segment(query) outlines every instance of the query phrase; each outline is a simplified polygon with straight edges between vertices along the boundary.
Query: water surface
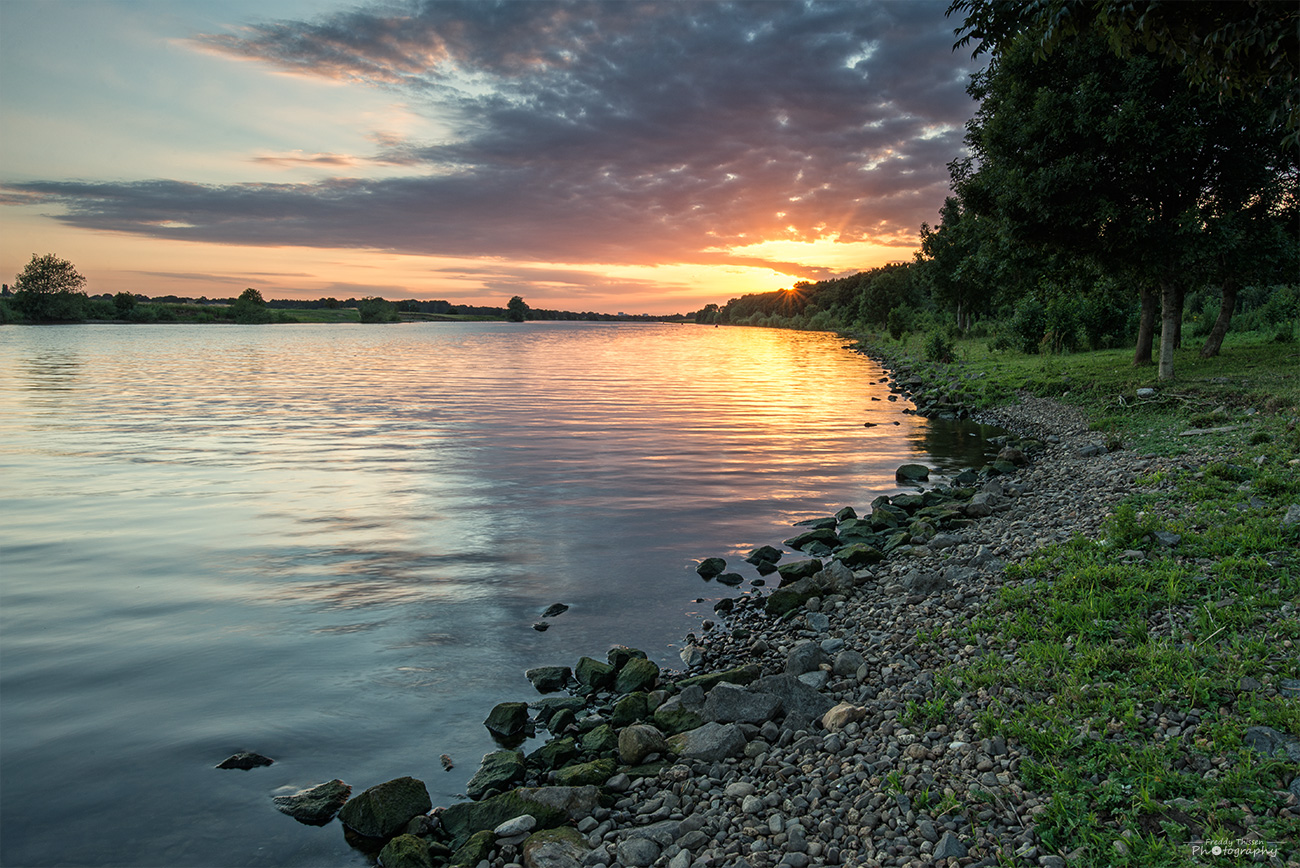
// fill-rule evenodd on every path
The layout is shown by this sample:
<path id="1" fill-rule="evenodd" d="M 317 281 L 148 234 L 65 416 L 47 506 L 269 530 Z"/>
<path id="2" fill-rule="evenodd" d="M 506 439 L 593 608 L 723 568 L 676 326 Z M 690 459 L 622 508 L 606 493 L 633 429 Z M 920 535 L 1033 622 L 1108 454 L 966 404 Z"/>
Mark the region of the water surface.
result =
<path id="1" fill-rule="evenodd" d="M 829 334 L 677 325 L 442 323 L 392 326 L 85 326 L 0 328 L 0 862 L 6 865 L 303 866 L 367 864 L 344 842 L 339 824 L 308 828 L 275 811 L 269 797 L 339 776 L 359 790 L 402 774 L 424 779 L 437 805 L 453 801 L 492 744 L 481 722 L 494 702 L 533 698 L 524 668 L 602 654 L 615 642 L 636 645 L 665 666 L 719 597 L 743 593 L 699 580 L 694 563 L 708 555 L 739 556 L 789 536 L 789 523 L 893 492 L 896 465 L 921 459 L 946 472 L 980 463 L 984 430 L 929 423 L 888 400 L 880 369 Z M 246 749 L 273 756 L 277 764 L 247 772 L 212 769 L 225 756 Z M 572 606 L 544 633 L 531 627 L 554 601 Z M 438 764 L 443 752 L 458 760 L 452 773 Z"/>

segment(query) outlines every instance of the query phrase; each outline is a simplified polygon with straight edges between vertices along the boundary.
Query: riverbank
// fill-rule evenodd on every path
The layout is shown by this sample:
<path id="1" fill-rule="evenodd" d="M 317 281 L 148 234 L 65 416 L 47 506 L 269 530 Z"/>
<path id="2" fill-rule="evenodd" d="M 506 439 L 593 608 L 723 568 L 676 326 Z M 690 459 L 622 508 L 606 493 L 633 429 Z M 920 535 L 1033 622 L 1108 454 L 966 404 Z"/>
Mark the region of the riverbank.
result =
<path id="1" fill-rule="evenodd" d="M 812 574 L 783 560 L 776 594 L 753 589 L 721 607 L 719 628 L 688 638 L 683 673 L 644 672 L 627 650 L 549 674 L 574 694 L 507 709 L 522 731 L 528 713 L 554 737 L 526 757 L 507 748 L 484 759 L 476 801 L 416 819 L 411 852 L 470 865 L 741 866 L 792 865 L 1200 865 L 1199 846 L 1251 848 L 1270 864 L 1292 863 L 1300 791 L 1296 601 L 1300 512 L 1293 425 L 1251 410 L 1174 455 L 1125 449 L 1117 437 L 1092 431 L 1085 412 L 1050 399 L 1026 396 L 980 415 L 1021 437 L 1000 455 L 1002 468 L 965 479 L 953 502 L 907 495 L 856 507 L 879 520 L 846 511 L 791 530 L 806 554 L 843 545 Z M 876 534 L 880 558 L 844 543 L 856 532 Z M 911 373 L 896 378 L 896 392 L 931 387 Z M 569 831 L 532 835 L 520 815 Z M 732 583 L 728 565 L 702 564 L 702 572 Z M 410 864 L 392 849 L 383 865 Z M 937 413 L 970 410 L 949 400 Z M 537 804 L 563 801 L 547 815 Z"/>

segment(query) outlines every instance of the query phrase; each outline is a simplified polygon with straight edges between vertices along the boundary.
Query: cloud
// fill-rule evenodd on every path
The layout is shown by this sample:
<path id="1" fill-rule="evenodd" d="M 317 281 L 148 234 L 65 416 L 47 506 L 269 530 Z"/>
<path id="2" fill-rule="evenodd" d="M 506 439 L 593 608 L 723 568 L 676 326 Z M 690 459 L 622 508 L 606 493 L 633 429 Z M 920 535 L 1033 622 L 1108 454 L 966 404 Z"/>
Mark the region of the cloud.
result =
<path id="1" fill-rule="evenodd" d="M 307 183 L 202 185 L 170 179 L 132 183 L 36 182 L 6 185 L 13 200 L 59 207 L 58 220 L 84 228 L 217 243 L 366 248 L 432 255 L 616 264 L 739 262 L 784 268 L 787 264 L 729 256 L 727 251 L 770 241 L 831 239 L 911 244 L 921 221 L 932 220 L 949 186 L 945 164 L 960 152 L 963 124 L 973 108 L 963 89 L 970 62 L 951 51 L 952 33 L 941 3 L 657 2 L 440 2 L 351 9 L 311 21 L 274 21 L 193 39 L 202 49 L 292 73 L 393 90 L 455 131 L 443 142 L 415 142 L 375 132 L 376 154 L 364 159 L 335 154 L 266 154 L 257 162 L 356 169 L 363 161 L 410 168 L 404 177 L 334 178 Z"/>

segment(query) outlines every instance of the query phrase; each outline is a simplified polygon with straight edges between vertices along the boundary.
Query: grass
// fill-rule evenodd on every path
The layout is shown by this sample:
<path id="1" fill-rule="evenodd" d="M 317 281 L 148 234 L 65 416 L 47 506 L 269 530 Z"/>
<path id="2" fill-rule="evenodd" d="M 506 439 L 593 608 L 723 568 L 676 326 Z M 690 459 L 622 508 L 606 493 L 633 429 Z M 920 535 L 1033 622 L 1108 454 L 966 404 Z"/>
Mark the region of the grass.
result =
<path id="1" fill-rule="evenodd" d="M 1288 784 L 1300 769 L 1248 750 L 1241 739 L 1249 725 L 1267 725 L 1300 737 L 1300 702 L 1277 693 L 1279 681 L 1300 676 L 1300 528 L 1280 522 L 1289 505 L 1300 503 L 1300 351 L 1257 334 L 1229 340 L 1220 358 L 1203 360 L 1187 349 L 1176 357 L 1177 380 L 1160 384 L 1152 368 L 1132 368 L 1130 352 L 1112 351 L 1051 357 L 991 353 L 979 341 L 961 341 L 955 365 L 911 364 L 928 381 L 959 377 L 975 399 L 993 405 L 1023 391 L 1080 405 L 1098 431 L 1144 453 L 1175 455 L 1199 449 L 1214 457 L 1140 479 L 1137 492 L 1115 506 L 1097 539 L 1080 537 L 1039 550 L 1032 559 L 1009 565 L 1000 598 L 952 637 L 921 631 L 918 642 L 976 641 L 990 651 L 976 662 L 936 672 L 936 697 L 908 705 L 902 717 L 917 724 L 936 725 L 959 697 L 980 694 L 987 704 L 978 721 L 983 736 L 997 734 L 1019 743 L 1025 757 L 1018 771 L 1025 786 L 1051 798 L 1033 823 L 1045 850 L 1069 857 L 1071 866 L 1176 866 L 1206 864 L 1191 853 L 1191 840 L 1256 838 L 1280 843 L 1282 859 L 1298 857 L 1296 820 L 1281 809 Z M 1179 437 L 1188 428 L 1235 426 L 1226 433 Z M 1186 715 L 1178 735 L 1169 738 L 1170 714 Z M 1172 548 L 1157 543 L 1157 531 L 1180 535 Z M 1123 558 L 1129 548 L 1147 552 L 1144 561 Z M 1157 389 L 1151 398 L 1137 399 L 1137 388 Z"/>

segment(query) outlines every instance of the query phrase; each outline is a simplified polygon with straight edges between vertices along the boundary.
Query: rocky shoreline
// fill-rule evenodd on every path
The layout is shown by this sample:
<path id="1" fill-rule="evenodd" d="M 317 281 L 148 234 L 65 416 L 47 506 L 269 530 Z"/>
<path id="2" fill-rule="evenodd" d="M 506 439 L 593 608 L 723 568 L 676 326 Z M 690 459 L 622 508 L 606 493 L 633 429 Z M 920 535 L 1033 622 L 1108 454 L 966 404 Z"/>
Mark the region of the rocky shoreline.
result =
<path id="1" fill-rule="evenodd" d="M 860 515 L 854 507 L 799 523 L 782 547 L 762 546 L 741 565 L 705 557 L 699 571 L 704 579 L 751 587 L 714 607 L 720 624 L 687 639 L 681 672 L 662 671 L 641 652 L 618 645 L 605 659 L 539 667 L 526 673 L 543 698 L 498 705 L 484 722 L 503 748 L 484 757 L 464 803 L 433 809 L 423 783 L 407 777 L 381 784 L 351 798 L 339 780 L 275 802 L 280 809 L 310 824 L 328 822 L 336 810 L 354 847 L 374 853 L 385 868 L 433 868 L 444 864 L 487 868 L 789 866 L 1065 865 L 1072 854 L 1049 851 L 1035 835 L 1034 820 L 1051 795 L 1026 789 L 1018 775 L 1021 747 L 979 726 L 1002 690 L 970 690 L 936 715 L 936 672 L 995 652 L 955 637 L 1008 583 L 1005 567 L 1077 534 L 1096 538 L 1104 519 L 1141 476 L 1198 462 L 1193 458 L 1161 458 L 1112 449 L 1092 434 L 1080 412 L 1051 400 L 1022 397 L 1018 403 L 978 417 L 1014 433 L 994 444 L 996 460 L 936 486 L 923 486 L 925 467 L 899 470 L 900 485 L 916 483 L 916 492 L 878 498 Z M 540 728 L 550 737 L 527 756 L 514 748 Z M 926 405 L 931 412 L 962 414 L 946 394 Z M 892 389 L 901 395 L 920 385 L 897 375 Z"/>

